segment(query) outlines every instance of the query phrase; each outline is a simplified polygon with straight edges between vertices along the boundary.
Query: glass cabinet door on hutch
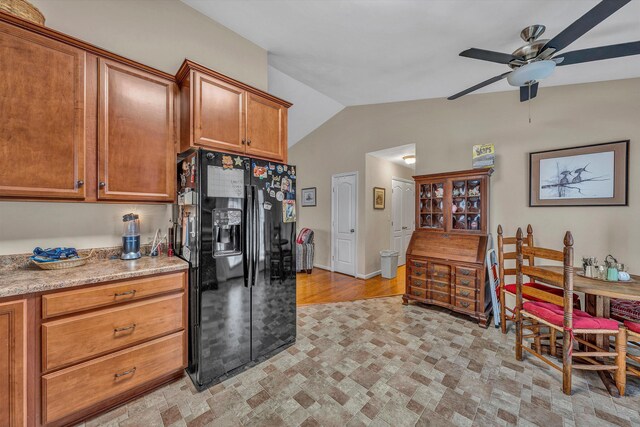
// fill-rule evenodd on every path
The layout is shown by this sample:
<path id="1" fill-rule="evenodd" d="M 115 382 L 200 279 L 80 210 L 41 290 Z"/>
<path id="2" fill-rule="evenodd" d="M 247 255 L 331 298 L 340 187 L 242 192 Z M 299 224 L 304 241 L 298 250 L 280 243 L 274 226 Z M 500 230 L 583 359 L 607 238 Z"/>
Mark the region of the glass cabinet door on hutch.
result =
<path id="1" fill-rule="evenodd" d="M 459 230 L 480 231 L 482 227 L 482 202 L 483 204 L 481 179 L 468 179 L 452 180 L 452 199 L 450 213 L 451 211 L 451 228 L 454 230 Z"/>
<path id="2" fill-rule="evenodd" d="M 445 181 L 438 182 L 426 182 L 418 184 L 419 204 L 419 216 L 418 223 L 420 228 L 442 230 L 445 228 Z"/>

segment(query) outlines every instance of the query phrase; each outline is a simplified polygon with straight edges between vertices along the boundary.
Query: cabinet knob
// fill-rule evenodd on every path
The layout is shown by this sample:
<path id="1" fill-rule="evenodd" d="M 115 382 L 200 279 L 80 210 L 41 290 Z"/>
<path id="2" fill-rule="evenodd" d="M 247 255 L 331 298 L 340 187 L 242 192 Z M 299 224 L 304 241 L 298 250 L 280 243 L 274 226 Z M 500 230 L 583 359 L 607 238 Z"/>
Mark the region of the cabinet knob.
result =
<path id="1" fill-rule="evenodd" d="M 249 138 L 246 143 L 248 144 L 246 145 L 251 145 L 251 141 Z"/>
<path id="2" fill-rule="evenodd" d="M 106 185 L 106 183 L 102 181 L 99 182 L 99 187 L 102 188 L 104 188 Z"/>
<path id="3" fill-rule="evenodd" d="M 82 180 L 78 180 L 77 183 L 77 187 L 82 187 L 84 185 L 84 181 Z"/>
<path id="4" fill-rule="evenodd" d="M 243 138 L 241 141 L 242 146 L 243 145 L 246 144 L 246 140 Z"/>

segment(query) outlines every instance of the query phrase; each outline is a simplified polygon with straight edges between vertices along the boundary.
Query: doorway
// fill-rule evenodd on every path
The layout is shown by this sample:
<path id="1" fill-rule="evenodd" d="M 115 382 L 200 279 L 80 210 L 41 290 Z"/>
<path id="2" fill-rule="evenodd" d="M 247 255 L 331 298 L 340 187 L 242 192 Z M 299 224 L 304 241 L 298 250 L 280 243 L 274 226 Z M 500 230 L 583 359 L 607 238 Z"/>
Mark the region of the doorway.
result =
<path id="1" fill-rule="evenodd" d="M 406 252 L 413 232 L 415 228 L 415 218 L 414 214 L 415 204 L 415 186 L 413 182 L 405 179 L 393 177 L 391 185 L 392 190 L 391 205 L 391 248 L 399 253 L 398 264 L 403 266 L 406 262 Z"/>
<path id="2" fill-rule="evenodd" d="M 358 172 L 348 172 L 350 173 L 337 174 L 332 176 L 332 228 L 331 265 L 332 271 L 356 277 L 357 243 L 357 202 Z"/>

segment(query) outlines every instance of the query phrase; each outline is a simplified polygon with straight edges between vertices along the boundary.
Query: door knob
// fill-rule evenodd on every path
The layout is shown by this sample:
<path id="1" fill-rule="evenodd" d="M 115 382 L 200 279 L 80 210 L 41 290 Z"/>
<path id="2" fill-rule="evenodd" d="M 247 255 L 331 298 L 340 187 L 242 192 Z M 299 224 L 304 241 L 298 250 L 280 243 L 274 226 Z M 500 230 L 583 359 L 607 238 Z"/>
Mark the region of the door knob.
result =
<path id="1" fill-rule="evenodd" d="M 355 229 L 351 229 L 350 232 L 353 233 L 355 232 Z"/>

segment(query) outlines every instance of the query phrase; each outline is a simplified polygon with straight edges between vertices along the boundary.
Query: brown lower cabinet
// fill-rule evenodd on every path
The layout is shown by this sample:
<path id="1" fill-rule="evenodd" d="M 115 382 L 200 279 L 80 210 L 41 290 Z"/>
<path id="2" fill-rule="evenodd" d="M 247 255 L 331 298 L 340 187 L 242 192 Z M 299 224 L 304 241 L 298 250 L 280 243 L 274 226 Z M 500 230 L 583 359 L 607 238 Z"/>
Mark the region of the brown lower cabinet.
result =
<path id="1" fill-rule="evenodd" d="M 0 303 L 0 426 L 16 427 L 27 425 L 27 367 L 28 363 L 27 356 L 27 300 L 23 299 L 4 303 Z"/>
<path id="2" fill-rule="evenodd" d="M 167 382 L 182 377 L 187 363 L 187 272 L 175 272 L 28 296 L 24 299 L 0 303 L 0 426 L 61 426 L 72 425 L 118 406 Z"/>

